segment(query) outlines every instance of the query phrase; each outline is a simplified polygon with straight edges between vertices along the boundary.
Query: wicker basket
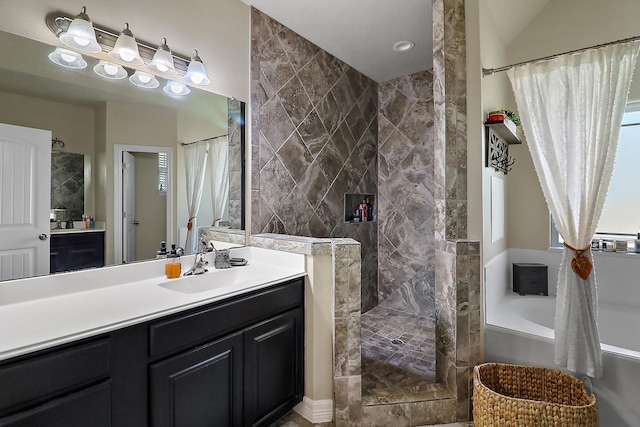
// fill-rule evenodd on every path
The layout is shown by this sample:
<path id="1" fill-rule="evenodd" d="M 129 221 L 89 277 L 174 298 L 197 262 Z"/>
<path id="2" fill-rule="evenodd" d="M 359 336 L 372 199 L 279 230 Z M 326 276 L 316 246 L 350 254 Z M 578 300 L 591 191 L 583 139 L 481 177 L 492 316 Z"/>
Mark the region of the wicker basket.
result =
<path id="1" fill-rule="evenodd" d="M 548 426 L 567 427 L 598 427 L 598 413 L 595 395 L 587 393 L 583 383 L 572 376 L 555 369 L 494 363 L 486 363 L 475 367 L 473 378 L 473 414 L 476 427 L 544 427 Z"/>

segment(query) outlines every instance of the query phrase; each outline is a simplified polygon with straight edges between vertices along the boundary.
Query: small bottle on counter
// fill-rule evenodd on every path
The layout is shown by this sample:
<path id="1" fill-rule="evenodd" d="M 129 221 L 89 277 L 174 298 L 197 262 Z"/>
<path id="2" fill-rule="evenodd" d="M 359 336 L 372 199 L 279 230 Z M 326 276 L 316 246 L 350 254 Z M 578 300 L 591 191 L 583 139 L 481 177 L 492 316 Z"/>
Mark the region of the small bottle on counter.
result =
<path id="1" fill-rule="evenodd" d="M 92 229 L 95 228 L 95 224 L 94 217 L 92 216 L 90 216 L 90 227 L 88 227 Z"/>
<path id="2" fill-rule="evenodd" d="M 166 259 L 167 257 L 166 242 L 164 241 L 162 241 L 160 250 L 157 251 L 156 255 L 156 259 Z"/>
<path id="3" fill-rule="evenodd" d="M 637 237 L 634 242 L 634 249 L 635 253 L 640 253 L 640 231 L 638 234 L 637 232 Z"/>
<path id="4" fill-rule="evenodd" d="M 181 271 L 181 265 L 180 256 L 177 254 L 176 245 L 172 244 L 171 252 L 167 256 L 167 260 L 165 264 L 165 273 L 167 278 L 171 279 L 180 277 Z"/>
<path id="5" fill-rule="evenodd" d="M 85 228 L 88 229 L 90 228 L 90 219 L 88 215 L 84 215 L 83 218 L 83 220 L 85 224 Z"/>

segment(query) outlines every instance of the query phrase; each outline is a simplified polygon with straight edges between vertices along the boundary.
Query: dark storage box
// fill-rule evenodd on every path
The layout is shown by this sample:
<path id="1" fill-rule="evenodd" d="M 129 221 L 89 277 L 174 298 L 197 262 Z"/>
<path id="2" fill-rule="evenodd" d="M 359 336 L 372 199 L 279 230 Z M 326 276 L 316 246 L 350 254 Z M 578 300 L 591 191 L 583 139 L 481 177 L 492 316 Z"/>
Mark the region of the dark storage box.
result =
<path id="1" fill-rule="evenodd" d="M 517 292 L 521 295 L 530 294 L 539 294 L 547 296 L 548 294 L 548 266 L 543 264 L 535 263 L 513 263 L 513 292 Z"/>

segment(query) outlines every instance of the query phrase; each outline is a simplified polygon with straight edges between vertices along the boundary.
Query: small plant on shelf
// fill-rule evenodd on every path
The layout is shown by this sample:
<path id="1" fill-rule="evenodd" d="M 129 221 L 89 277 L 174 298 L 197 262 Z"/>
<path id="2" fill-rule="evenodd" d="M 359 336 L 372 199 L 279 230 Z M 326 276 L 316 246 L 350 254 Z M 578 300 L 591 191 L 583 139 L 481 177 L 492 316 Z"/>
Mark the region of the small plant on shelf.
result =
<path id="1" fill-rule="evenodd" d="M 490 112 L 486 122 L 496 122 L 503 121 L 507 119 L 513 122 L 516 126 L 520 126 L 521 122 L 519 117 L 514 111 L 507 110 L 501 109 L 503 110 L 498 110 Z"/>

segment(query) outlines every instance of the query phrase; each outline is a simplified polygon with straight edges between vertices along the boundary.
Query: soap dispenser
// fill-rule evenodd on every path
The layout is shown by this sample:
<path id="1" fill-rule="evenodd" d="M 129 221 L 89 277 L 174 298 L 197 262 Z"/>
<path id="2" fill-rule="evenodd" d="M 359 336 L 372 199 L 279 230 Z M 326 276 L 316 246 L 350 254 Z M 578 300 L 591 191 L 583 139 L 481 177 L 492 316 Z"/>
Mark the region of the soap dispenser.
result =
<path id="1" fill-rule="evenodd" d="M 640 253 L 640 231 L 638 234 L 637 232 L 637 237 L 635 241 L 635 253 Z"/>
<path id="2" fill-rule="evenodd" d="M 167 253 L 166 242 L 164 241 L 162 241 L 160 250 L 157 251 L 156 255 L 156 259 L 166 259 L 167 257 Z"/>
<path id="3" fill-rule="evenodd" d="M 172 244 L 171 252 L 167 256 L 167 260 L 165 265 L 165 269 L 166 277 L 170 279 L 176 278 L 180 277 L 181 271 L 181 264 L 180 257 L 177 252 L 175 244 Z"/>

